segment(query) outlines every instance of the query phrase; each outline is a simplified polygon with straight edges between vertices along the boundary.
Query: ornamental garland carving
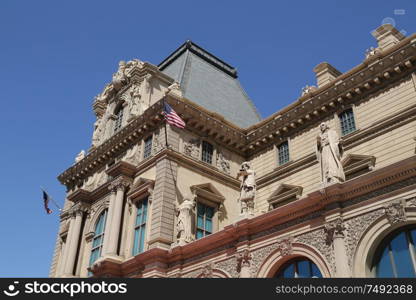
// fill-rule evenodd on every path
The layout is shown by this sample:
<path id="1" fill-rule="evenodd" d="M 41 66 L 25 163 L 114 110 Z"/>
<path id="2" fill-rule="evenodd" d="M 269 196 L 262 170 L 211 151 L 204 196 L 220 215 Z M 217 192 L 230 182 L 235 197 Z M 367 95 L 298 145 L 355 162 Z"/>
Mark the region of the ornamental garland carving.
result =
<path id="1" fill-rule="evenodd" d="M 137 165 L 140 161 L 141 155 L 141 147 L 138 145 L 140 144 L 135 144 L 134 146 L 127 150 L 125 156 L 121 159 L 133 165 Z"/>
<path id="2" fill-rule="evenodd" d="M 163 131 L 163 135 L 160 130 L 158 130 L 154 133 L 153 137 L 152 148 L 152 154 L 155 154 L 160 151 L 164 148 L 164 143 L 160 141 L 164 134 L 164 132 Z"/>
<path id="3" fill-rule="evenodd" d="M 404 222 L 406 221 L 405 204 L 401 201 L 393 201 L 388 204 L 384 209 L 385 209 L 385 213 L 388 220 L 391 225 L 398 223 Z"/>
<path id="4" fill-rule="evenodd" d="M 348 263 L 350 268 L 352 269 L 352 263 L 356 248 L 363 234 L 368 228 L 371 224 L 384 215 L 384 209 L 380 209 L 375 211 L 352 218 L 344 222 L 346 228 L 345 235 L 345 242 L 348 259 Z"/>
<path id="5" fill-rule="evenodd" d="M 298 242 L 312 247 L 322 254 L 327 263 L 328 264 L 332 274 L 335 274 L 336 271 L 334 253 L 332 247 L 332 245 L 327 243 L 327 235 L 324 228 L 320 228 L 322 229 L 315 230 L 301 235 L 296 238 L 296 242 Z"/>
<path id="6" fill-rule="evenodd" d="M 217 168 L 221 171 L 227 174 L 230 174 L 230 163 L 228 157 L 227 159 L 227 155 L 225 155 L 223 151 L 219 150 L 217 150 L 216 161 Z"/>
<path id="7" fill-rule="evenodd" d="M 190 138 L 188 141 L 184 141 L 184 153 L 189 156 L 194 157 L 192 158 L 199 159 L 200 157 L 200 149 L 201 143 L 200 139 L 194 138 Z"/>

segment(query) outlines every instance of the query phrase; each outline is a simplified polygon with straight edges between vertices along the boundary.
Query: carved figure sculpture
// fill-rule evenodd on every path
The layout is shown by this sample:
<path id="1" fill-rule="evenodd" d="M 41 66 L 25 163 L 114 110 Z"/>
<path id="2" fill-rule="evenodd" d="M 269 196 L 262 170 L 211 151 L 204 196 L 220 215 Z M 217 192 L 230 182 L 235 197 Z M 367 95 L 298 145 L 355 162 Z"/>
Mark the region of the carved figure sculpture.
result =
<path id="1" fill-rule="evenodd" d="M 320 132 L 317 138 L 316 154 L 319 162 L 321 173 L 321 180 L 324 187 L 332 184 L 341 182 L 345 181 L 345 176 L 341 162 L 342 150 L 339 140 L 338 134 L 334 130 L 330 129 L 326 123 L 321 123 L 320 128 Z"/>
<path id="2" fill-rule="evenodd" d="M 182 203 L 175 209 L 177 213 L 177 224 L 176 222 L 177 230 L 177 240 L 176 244 L 181 246 L 194 240 L 194 237 L 192 233 L 192 212 L 195 207 L 196 203 L 196 194 L 185 196 L 185 197 Z"/>
<path id="3" fill-rule="evenodd" d="M 237 175 L 237 180 L 242 176 L 240 187 L 240 196 L 238 200 L 240 203 L 240 216 L 246 217 L 254 215 L 254 201 L 256 190 L 255 171 L 251 167 L 249 162 L 243 162 L 241 165 L 240 170 Z"/>
<path id="4" fill-rule="evenodd" d="M 79 154 L 77 155 L 75 159 L 75 163 L 77 163 L 82 160 L 85 156 L 85 154 L 86 154 L 84 150 L 81 150 Z"/>
<path id="5" fill-rule="evenodd" d="M 127 78 L 125 74 L 126 65 L 125 61 L 120 61 L 119 64 L 119 68 L 117 72 L 113 74 L 112 80 L 112 84 L 115 90 L 118 91 L 127 83 Z"/>

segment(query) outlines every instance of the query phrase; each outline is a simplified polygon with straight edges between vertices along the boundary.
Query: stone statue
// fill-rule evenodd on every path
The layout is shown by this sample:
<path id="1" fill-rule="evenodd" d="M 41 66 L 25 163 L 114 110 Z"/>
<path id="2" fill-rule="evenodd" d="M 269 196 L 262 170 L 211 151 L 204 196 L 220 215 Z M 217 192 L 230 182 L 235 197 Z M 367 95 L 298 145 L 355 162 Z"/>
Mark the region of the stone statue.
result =
<path id="1" fill-rule="evenodd" d="M 193 241 L 194 237 L 192 233 L 192 212 L 195 207 L 196 203 L 196 194 L 185 196 L 183 202 L 175 209 L 177 213 L 177 224 L 176 222 L 177 230 L 177 240 L 176 245 L 181 246 Z"/>
<path id="2" fill-rule="evenodd" d="M 92 146 L 97 147 L 99 143 L 102 129 L 101 126 L 102 119 L 101 118 L 97 118 L 96 122 L 94 124 L 94 130 L 92 138 Z"/>
<path id="3" fill-rule="evenodd" d="M 250 162 L 243 162 L 241 165 L 240 170 L 237 175 L 237 180 L 242 176 L 240 187 L 240 196 L 238 200 L 240 203 L 240 216 L 244 217 L 253 216 L 254 214 L 254 201 L 256 190 L 255 172 L 250 166 Z"/>
<path id="4" fill-rule="evenodd" d="M 142 113 L 141 96 L 140 89 L 141 88 L 137 85 L 131 88 L 129 92 L 130 94 L 129 105 L 129 109 L 130 113 L 129 118 L 130 119 Z"/>
<path id="5" fill-rule="evenodd" d="M 317 137 L 317 141 L 316 154 L 319 162 L 321 173 L 321 180 L 324 187 L 327 187 L 328 185 L 345 181 L 345 177 L 341 161 L 342 152 L 342 148 L 339 142 L 339 138 L 337 134 L 334 130 L 330 129 L 326 123 L 321 123 L 320 128 L 320 132 Z"/>
<path id="6" fill-rule="evenodd" d="M 217 160 L 216 158 L 217 167 L 222 171 L 227 174 L 230 174 L 230 164 L 227 160 L 224 155 L 221 151 L 217 151 Z"/>
<path id="7" fill-rule="evenodd" d="M 115 90 L 118 91 L 127 83 L 127 78 L 125 74 L 126 65 L 125 61 L 120 61 L 119 64 L 119 68 L 117 72 L 113 74 L 112 80 L 112 84 Z"/>
<path id="8" fill-rule="evenodd" d="M 100 94 L 95 97 L 95 101 L 100 101 L 104 103 L 108 103 L 110 99 L 113 95 L 114 93 L 114 89 L 113 84 L 109 83 L 110 84 L 107 84 L 101 94 Z"/>
<path id="9" fill-rule="evenodd" d="M 77 163 L 82 160 L 85 156 L 85 154 L 86 154 L 84 150 L 81 150 L 79 154 L 77 155 L 75 159 L 75 163 Z"/>

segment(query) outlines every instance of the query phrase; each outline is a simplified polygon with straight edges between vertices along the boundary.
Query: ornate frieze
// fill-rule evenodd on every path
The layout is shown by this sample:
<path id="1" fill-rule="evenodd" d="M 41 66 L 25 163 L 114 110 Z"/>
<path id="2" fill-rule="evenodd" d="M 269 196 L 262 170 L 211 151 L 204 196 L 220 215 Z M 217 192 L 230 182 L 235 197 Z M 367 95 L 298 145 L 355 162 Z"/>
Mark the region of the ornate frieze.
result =
<path id="1" fill-rule="evenodd" d="M 238 278 L 240 273 L 240 272 L 238 269 L 238 261 L 236 256 L 235 255 L 230 258 L 216 263 L 215 266 L 216 269 L 222 270 L 229 274 L 232 278 Z"/>
<path id="2" fill-rule="evenodd" d="M 335 274 L 336 269 L 335 264 L 334 251 L 333 253 L 332 245 L 327 243 L 327 235 L 325 229 L 321 228 L 322 229 L 315 230 L 301 235 L 296 237 L 295 241 L 312 247 L 316 249 L 325 259 L 329 266 L 331 273 Z"/>
<path id="3" fill-rule="evenodd" d="M 346 228 L 345 235 L 345 243 L 347 252 L 348 260 L 348 264 L 352 270 L 352 263 L 354 254 L 357 246 L 363 234 L 368 228 L 371 224 L 375 222 L 376 220 L 384 215 L 384 209 L 378 209 L 378 210 L 365 214 L 352 218 L 344 222 Z"/>

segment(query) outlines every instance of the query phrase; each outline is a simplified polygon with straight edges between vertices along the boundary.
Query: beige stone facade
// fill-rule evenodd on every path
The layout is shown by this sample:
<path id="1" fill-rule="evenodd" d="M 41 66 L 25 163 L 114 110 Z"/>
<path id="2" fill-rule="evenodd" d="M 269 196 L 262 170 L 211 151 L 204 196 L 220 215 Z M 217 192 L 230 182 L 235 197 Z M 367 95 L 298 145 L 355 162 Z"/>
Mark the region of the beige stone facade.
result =
<path id="1" fill-rule="evenodd" d="M 317 86 L 304 90 L 303 95 L 292 104 L 248 128 L 240 128 L 223 117 L 184 97 L 179 85 L 155 66 L 135 60 L 126 63 L 126 68 L 118 71 L 102 93 L 95 98 L 94 108 L 97 118 L 91 147 L 86 155 L 57 177 L 68 189 L 50 272 L 50 277 L 222 277 L 274 277 L 293 260 L 306 259 L 316 266 L 323 277 L 372 277 L 377 275 L 375 261 L 385 240 L 403 228 L 416 228 L 416 34 L 405 38 L 390 25 L 383 25 L 373 33 L 379 44 L 358 66 L 343 74 L 326 62 L 316 66 Z M 346 181 L 323 187 L 316 152 L 317 137 L 321 122 L 326 122 L 340 137 L 343 152 L 341 161 Z M 254 216 L 244 218 L 239 213 L 240 182 L 237 178 L 241 163 L 250 162 L 256 178 Z M 178 208 L 188 195 L 194 195 L 197 206 L 192 212 L 190 228 L 194 238 L 178 245 Z M 184 130 L 165 124 L 162 113 L 164 100 L 187 122 Z M 205 207 L 204 222 L 210 217 L 211 227 L 199 237 L 198 207 Z M 341 119 L 346 111 L 355 124 L 347 134 Z M 105 225 L 100 232 L 97 224 L 105 214 Z M 94 248 L 100 249 L 96 258 L 92 259 Z M 287 145 L 288 155 L 284 155 L 283 144 Z"/>

